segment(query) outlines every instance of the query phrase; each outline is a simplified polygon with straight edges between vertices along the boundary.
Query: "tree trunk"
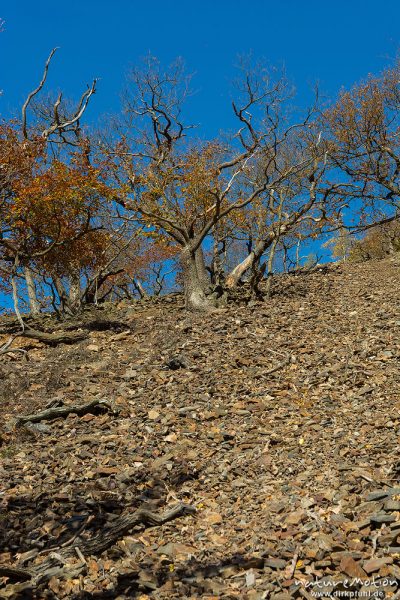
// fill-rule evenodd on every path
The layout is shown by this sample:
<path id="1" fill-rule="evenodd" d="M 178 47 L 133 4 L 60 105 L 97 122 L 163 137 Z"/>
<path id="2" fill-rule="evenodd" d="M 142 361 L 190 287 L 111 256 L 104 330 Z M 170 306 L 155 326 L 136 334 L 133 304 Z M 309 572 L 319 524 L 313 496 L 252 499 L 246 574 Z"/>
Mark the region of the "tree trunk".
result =
<path id="1" fill-rule="evenodd" d="M 147 293 L 139 279 L 133 279 L 133 285 L 138 292 L 141 299 L 147 297 L 148 297 L 148 293 Z"/>
<path id="2" fill-rule="evenodd" d="M 215 293 L 210 293 L 209 277 L 205 268 L 203 252 L 193 251 L 189 248 L 185 248 L 181 255 L 183 274 L 186 308 L 190 310 L 205 311 L 213 310 L 224 303 L 226 299 L 225 296 L 219 296 Z"/>
<path id="3" fill-rule="evenodd" d="M 254 265 L 258 261 L 259 261 L 266 249 L 272 244 L 276 234 L 270 233 L 266 239 L 258 241 L 253 248 L 253 249 L 244 260 L 235 267 L 227 276 L 225 284 L 228 289 L 232 289 L 236 287 L 244 273 Z"/>
<path id="4" fill-rule="evenodd" d="M 206 292 L 210 285 L 210 280 L 209 275 L 206 269 L 205 264 L 204 254 L 201 245 L 195 252 L 195 258 L 196 266 L 198 277 Z"/>
<path id="5" fill-rule="evenodd" d="M 70 308 L 74 313 L 80 310 L 81 304 L 81 287 L 79 273 L 75 273 L 70 276 L 69 296 L 69 300 Z"/>
<path id="6" fill-rule="evenodd" d="M 65 315 L 67 314 L 71 316 L 73 313 L 70 306 L 70 300 L 62 280 L 56 273 L 52 277 L 55 289 L 59 297 L 60 304 L 59 309 L 60 313 Z"/>
<path id="7" fill-rule="evenodd" d="M 34 280 L 33 275 L 31 269 L 27 266 L 24 267 L 24 272 L 26 283 L 29 303 L 30 311 L 30 315 L 36 315 L 40 313 L 40 306 L 37 300 L 36 289 Z"/>
<path id="8" fill-rule="evenodd" d="M 216 239 L 215 241 L 214 239 L 212 260 L 210 269 L 211 279 L 212 284 L 217 285 L 222 285 L 224 280 L 223 263 L 221 256 L 224 255 L 224 260 L 226 260 L 226 245 L 224 241 L 220 242 Z"/>
<path id="9" fill-rule="evenodd" d="M 277 245 L 278 245 L 279 237 L 276 237 L 272 244 L 268 259 L 267 270 L 268 268 L 267 274 L 268 280 L 267 278 L 266 292 L 267 298 L 269 298 L 271 294 L 271 288 L 273 273 L 273 266 Z"/>
<path id="10" fill-rule="evenodd" d="M 296 258 L 295 269 L 298 270 L 300 266 L 300 246 L 301 242 L 299 239 L 296 245 Z"/>

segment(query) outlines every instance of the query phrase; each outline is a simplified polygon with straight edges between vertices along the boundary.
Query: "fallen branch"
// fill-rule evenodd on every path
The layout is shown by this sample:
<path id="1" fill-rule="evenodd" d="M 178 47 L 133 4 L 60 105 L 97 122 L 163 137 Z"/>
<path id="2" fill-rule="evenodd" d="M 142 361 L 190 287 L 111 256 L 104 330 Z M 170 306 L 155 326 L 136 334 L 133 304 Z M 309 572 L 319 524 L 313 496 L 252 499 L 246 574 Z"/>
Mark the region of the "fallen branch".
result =
<path id="1" fill-rule="evenodd" d="M 11 348 L 11 346 L 14 341 L 18 336 L 19 335 L 12 335 L 8 340 L 0 349 L 0 355 L 7 354 L 11 354 L 19 352 L 25 355 L 25 357 L 27 353 L 25 349 L 20 348 Z"/>
<path id="2" fill-rule="evenodd" d="M 33 580 L 34 586 L 35 588 L 39 585 L 44 583 L 48 581 L 53 577 L 57 578 L 70 579 L 74 579 L 80 575 L 84 571 L 86 571 L 87 567 L 86 563 L 80 563 L 80 564 L 68 567 L 67 569 L 67 565 L 59 567 L 54 566 L 50 567 L 45 571 L 35 576 Z"/>
<path id="3" fill-rule="evenodd" d="M 291 357 L 289 356 L 283 361 L 278 364 L 274 367 L 267 371 L 263 373 L 263 376 L 267 376 L 281 369 L 290 364 L 291 360 Z"/>
<path id="4" fill-rule="evenodd" d="M 18 417 L 16 421 L 17 426 L 30 422 L 31 423 L 36 423 L 45 420 L 51 420 L 67 416 L 72 413 L 79 415 L 83 415 L 89 412 L 96 407 L 104 407 L 110 409 L 111 405 L 107 400 L 95 399 L 86 404 L 76 405 L 72 405 L 50 408 L 34 414 Z"/>
<path id="5" fill-rule="evenodd" d="M 53 553 L 42 563 L 30 569 L 23 569 L 16 567 L 9 567 L 5 565 L 0 565 L 0 575 L 10 577 L 24 581 L 28 581 L 35 586 L 46 582 L 52 577 L 74 577 L 80 574 L 86 567 L 85 562 L 78 565 L 68 565 L 65 559 L 75 557 L 78 549 L 78 554 L 85 556 L 100 554 L 111 546 L 132 528 L 140 524 L 147 526 L 160 526 L 179 517 L 189 514 L 194 514 L 197 510 L 192 506 L 180 503 L 161 515 L 152 512 L 146 509 L 139 509 L 131 514 L 123 515 L 118 518 L 107 528 L 88 540 L 79 540 L 77 544 L 60 550 L 57 554 Z M 57 562 L 63 565 L 57 567 Z"/>
<path id="6" fill-rule="evenodd" d="M 101 554 L 134 527 L 141 524 L 148 526 L 160 526 L 179 517 L 189 514 L 194 514 L 197 510 L 192 506 L 180 503 L 168 511 L 161 515 L 142 508 L 131 514 L 122 515 L 105 529 L 95 536 L 90 539 L 84 540 L 78 540 L 77 544 L 69 546 L 61 550 L 60 553 L 63 557 L 75 556 L 75 548 L 79 543 L 79 548 L 82 554 L 86 556 Z"/>
<path id="7" fill-rule="evenodd" d="M 34 339 L 49 345 L 54 346 L 61 343 L 72 344 L 88 338 L 88 333 L 84 331 L 58 331 L 51 333 L 46 332 L 34 329 L 25 324 L 24 330 L 20 330 L 11 336 L 4 346 L 0 348 L 0 355 L 5 353 L 23 351 L 22 349 L 9 349 L 14 340 L 19 337 Z M 1 330 L 0 333 L 5 334 L 6 330 Z"/>
<path id="8" fill-rule="evenodd" d="M 82 332 L 77 331 L 75 332 L 67 332 L 61 331 L 59 332 L 49 333 L 33 329 L 29 327 L 26 327 L 24 332 L 22 332 L 18 335 L 29 338 L 38 340 L 46 344 L 52 345 L 56 345 L 60 343 L 72 344 L 83 340 L 89 337 L 87 333 L 82 331 Z"/>
<path id="9" fill-rule="evenodd" d="M 16 567 L 12 567 L 5 565 L 0 565 L 0 576 L 7 577 L 21 581 L 25 581 L 29 580 L 34 576 L 33 572 L 29 570 Z"/>

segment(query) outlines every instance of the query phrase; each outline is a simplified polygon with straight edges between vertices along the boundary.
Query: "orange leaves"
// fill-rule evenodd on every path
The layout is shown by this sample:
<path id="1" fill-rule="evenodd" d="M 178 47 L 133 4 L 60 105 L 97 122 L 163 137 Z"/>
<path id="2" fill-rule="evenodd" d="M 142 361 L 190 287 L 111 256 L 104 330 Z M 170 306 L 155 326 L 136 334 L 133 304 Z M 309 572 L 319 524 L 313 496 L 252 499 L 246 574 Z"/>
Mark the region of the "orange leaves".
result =
<path id="1" fill-rule="evenodd" d="M 46 258 L 41 260 L 48 265 L 53 261 L 58 268 L 72 260 L 76 263 L 92 261 L 94 249 L 105 242 L 104 235 L 92 233 L 87 240 L 83 241 L 84 236 L 92 230 L 100 209 L 112 196 L 111 191 L 102 179 L 100 171 L 89 164 L 87 154 L 84 148 L 64 155 L 64 160 L 52 158 L 46 154 L 46 148 L 43 140 L 28 141 L 19 136 L 17 128 L 12 124 L 0 126 L 0 199 L 1 205 L 0 228 L 3 236 L 24 260 L 33 260 L 46 253 Z M 89 250 L 91 243 L 93 250 Z"/>
<path id="2" fill-rule="evenodd" d="M 88 218 L 96 213 L 103 198 L 102 190 L 95 173 L 83 173 L 73 167 L 55 161 L 45 170 L 29 179 L 15 181 L 12 186 L 14 194 L 9 203 L 9 221 L 18 227 L 19 222 L 23 224 L 25 231 L 18 234 L 27 237 L 35 236 L 40 245 L 39 239 L 50 240 L 59 242 L 75 235 L 86 225 Z"/>

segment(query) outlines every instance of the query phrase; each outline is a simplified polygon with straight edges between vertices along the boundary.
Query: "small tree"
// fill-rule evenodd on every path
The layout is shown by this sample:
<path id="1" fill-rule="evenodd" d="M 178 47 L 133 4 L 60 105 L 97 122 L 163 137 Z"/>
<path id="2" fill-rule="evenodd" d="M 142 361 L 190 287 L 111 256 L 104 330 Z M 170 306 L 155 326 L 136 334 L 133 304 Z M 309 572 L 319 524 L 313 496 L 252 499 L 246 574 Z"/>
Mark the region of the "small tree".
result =
<path id="1" fill-rule="evenodd" d="M 22 119 L 0 125 L 0 259 L 2 263 L 2 277 L 11 282 L 17 315 L 23 325 L 17 305 L 17 277 L 22 269 L 25 274 L 31 307 L 34 313 L 38 309 L 35 296 L 35 287 L 31 267 L 56 255 L 62 246 L 64 250 L 76 240 L 96 229 L 92 219 L 99 205 L 99 199 L 104 196 L 106 188 L 97 171 L 86 160 L 85 142 L 80 135 L 80 120 L 95 90 L 96 82 L 84 92 L 76 107 L 68 115 L 60 113 L 61 93 L 52 107 L 51 117 L 47 123 L 29 122 L 28 115 L 32 103 L 45 84 L 50 63 L 54 54 L 54 49 L 46 62 L 42 78 L 38 86 L 28 94 L 22 108 Z M 54 157 L 54 143 L 59 147 L 74 147 L 73 151 L 67 150 L 68 158 L 64 161 Z M 65 261 L 68 256 L 67 250 L 63 255 Z"/>

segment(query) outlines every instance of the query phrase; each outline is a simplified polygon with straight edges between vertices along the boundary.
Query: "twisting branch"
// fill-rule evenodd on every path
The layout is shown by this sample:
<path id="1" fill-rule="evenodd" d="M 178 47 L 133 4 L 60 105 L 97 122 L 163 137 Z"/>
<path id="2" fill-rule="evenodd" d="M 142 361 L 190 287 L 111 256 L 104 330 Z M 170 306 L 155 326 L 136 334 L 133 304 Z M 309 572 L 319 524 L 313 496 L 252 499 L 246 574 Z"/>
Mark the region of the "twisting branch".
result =
<path id="1" fill-rule="evenodd" d="M 97 79 L 94 79 L 92 85 L 87 87 L 83 93 L 79 101 L 75 111 L 71 116 L 63 119 L 60 116 L 59 109 L 62 98 L 62 93 L 59 94 L 53 106 L 52 122 L 49 127 L 44 128 L 41 134 L 43 139 L 48 140 L 53 134 L 58 133 L 61 137 L 63 142 L 68 142 L 62 135 L 69 132 L 77 132 L 79 127 L 79 122 L 88 105 L 91 96 L 95 93 L 96 89 Z M 27 140 L 29 140 L 27 118 L 27 111 L 29 106 L 33 99 L 43 88 L 47 79 L 48 72 L 51 61 L 58 48 L 54 48 L 51 52 L 45 64 L 43 75 L 39 85 L 33 91 L 29 93 L 22 107 L 22 129 L 23 137 Z"/>
<path id="2" fill-rule="evenodd" d="M 42 137 L 47 140 L 53 133 L 59 132 L 60 134 L 76 130 L 74 128 L 68 129 L 74 125 L 78 125 L 80 120 L 88 105 L 90 97 L 96 92 L 97 79 L 94 79 L 91 87 L 88 87 L 82 95 L 77 108 L 71 118 L 61 122 L 58 110 L 59 105 L 61 101 L 61 93 L 54 106 L 54 116 L 55 122 L 48 128 L 42 132 Z"/>
<path id="3" fill-rule="evenodd" d="M 49 67 L 51 60 L 57 49 L 58 48 L 54 48 L 51 52 L 45 64 L 43 75 L 41 80 L 38 86 L 31 92 L 29 94 L 26 100 L 23 105 L 22 110 L 22 125 L 23 135 L 25 139 L 28 139 L 27 128 L 27 109 L 29 105 L 32 100 L 42 89 L 46 81 Z"/>

